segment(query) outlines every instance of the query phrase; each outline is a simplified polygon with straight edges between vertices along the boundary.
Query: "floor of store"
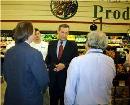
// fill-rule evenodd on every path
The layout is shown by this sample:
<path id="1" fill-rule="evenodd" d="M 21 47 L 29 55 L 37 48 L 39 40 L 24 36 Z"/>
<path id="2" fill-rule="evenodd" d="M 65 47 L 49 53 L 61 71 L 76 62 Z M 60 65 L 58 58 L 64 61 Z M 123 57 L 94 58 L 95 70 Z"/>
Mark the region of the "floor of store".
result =
<path id="1" fill-rule="evenodd" d="M 112 103 L 114 104 L 110 104 L 111 105 L 130 105 L 129 102 L 130 104 L 130 98 L 128 98 L 128 87 L 126 86 L 127 87 L 120 86 L 122 87 L 117 87 L 116 91 L 117 89 L 116 96 L 117 96 L 115 102 L 115 104 L 113 99 Z M 3 105 L 4 100 L 4 96 L 6 87 L 6 82 L 3 82 L 1 85 L 1 105 Z M 49 100 L 49 95 L 48 88 L 46 92 L 44 95 L 44 105 L 50 105 Z M 114 86 L 112 89 L 112 93 L 114 93 Z"/>

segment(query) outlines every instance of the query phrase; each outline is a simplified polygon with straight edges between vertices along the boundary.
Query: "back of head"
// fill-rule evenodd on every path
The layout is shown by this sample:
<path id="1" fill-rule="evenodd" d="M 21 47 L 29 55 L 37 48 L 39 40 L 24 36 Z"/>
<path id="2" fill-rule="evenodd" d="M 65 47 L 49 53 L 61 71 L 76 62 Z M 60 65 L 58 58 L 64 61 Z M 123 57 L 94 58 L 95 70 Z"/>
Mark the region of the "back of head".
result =
<path id="1" fill-rule="evenodd" d="M 38 28 L 34 28 L 35 32 L 38 31 L 40 30 Z"/>
<path id="2" fill-rule="evenodd" d="M 19 22 L 16 27 L 15 29 L 14 38 L 15 42 L 18 43 L 24 42 L 24 41 L 28 39 L 28 37 L 32 35 L 33 33 L 33 26 L 31 22 L 27 21 L 21 21 L 23 22 Z"/>
<path id="3" fill-rule="evenodd" d="M 14 40 L 14 39 L 15 27 L 11 32 L 10 36 L 11 36 L 13 40 Z"/>
<path id="4" fill-rule="evenodd" d="M 89 48 L 100 49 L 105 50 L 108 44 L 108 38 L 105 33 L 104 33 L 100 31 L 90 31 L 92 32 L 88 33 L 87 38 L 87 42 L 86 43 Z"/>

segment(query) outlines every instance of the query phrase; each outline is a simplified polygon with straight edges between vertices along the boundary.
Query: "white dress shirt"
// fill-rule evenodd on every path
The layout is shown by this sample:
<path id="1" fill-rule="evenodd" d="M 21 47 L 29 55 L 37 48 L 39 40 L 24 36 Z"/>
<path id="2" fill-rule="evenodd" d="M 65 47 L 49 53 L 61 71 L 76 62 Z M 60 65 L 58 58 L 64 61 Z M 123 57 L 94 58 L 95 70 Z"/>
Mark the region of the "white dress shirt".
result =
<path id="1" fill-rule="evenodd" d="M 31 46 L 41 52 L 43 56 L 44 61 L 45 59 L 47 54 L 48 48 L 48 42 L 41 41 L 39 44 L 37 44 L 33 42 L 30 44 Z"/>
<path id="2" fill-rule="evenodd" d="M 58 40 L 57 47 L 57 56 L 58 58 L 59 49 L 60 43 L 61 45 L 61 40 Z M 63 46 L 63 50 L 66 44 L 67 40 L 62 40 L 63 44 L 62 43 Z"/>
<path id="3" fill-rule="evenodd" d="M 65 105 L 87 105 L 108 104 L 109 100 L 110 100 L 112 83 L 113 79 L 115 75 L 115 67 L 113 59 L 103 54 L 102 55 L 102 50 L 98 49 L 90 49 L 86 54 L 78 57 L 75 57 L 71 62 L 68 69 L 67 74 L 67 79 L 66 84 L 64 97 Z"/>

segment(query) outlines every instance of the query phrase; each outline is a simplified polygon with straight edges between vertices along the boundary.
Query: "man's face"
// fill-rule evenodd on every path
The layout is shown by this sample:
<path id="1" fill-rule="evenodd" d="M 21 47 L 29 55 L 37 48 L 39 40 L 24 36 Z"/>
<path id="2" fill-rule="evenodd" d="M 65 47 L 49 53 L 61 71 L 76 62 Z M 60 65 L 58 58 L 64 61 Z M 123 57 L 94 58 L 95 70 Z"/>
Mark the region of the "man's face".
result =
<path id="1" fill-rule="evenodd" d="M 38 31 L 35 32 L 35 37 L 34 38 L 35 40 L 39 40 L 41 37 L 41 33 Z"/>
<path id="2" fill-rule="evenodd" d="M 66 40 L 69 33 L 69 28 L 67 28 L 61 27 L 60 30 L 56 31 L 58 32 L 58 36 L 60 40 Z"/>

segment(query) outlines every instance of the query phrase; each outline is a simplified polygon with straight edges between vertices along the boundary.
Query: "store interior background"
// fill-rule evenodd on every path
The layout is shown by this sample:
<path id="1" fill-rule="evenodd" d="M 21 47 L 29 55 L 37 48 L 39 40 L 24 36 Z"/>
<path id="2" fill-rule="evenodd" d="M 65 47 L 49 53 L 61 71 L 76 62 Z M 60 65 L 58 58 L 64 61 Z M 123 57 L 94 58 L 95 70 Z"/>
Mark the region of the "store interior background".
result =
<path id="1" fill-rule="evenodd" d="M 128 34 L 128 30 L 130 30 L 130 0 L 78 0 L 78 9 L 76 14 L 72 17 L 68 19 L 63 20 L 56 17 L 52 14 L 50 6 L 51 0 L 27 0 L 29 1 L 21 0 L 1 0 L 1 39 L 2 39 L 0 44 L 1 46 L 1 50 L 3 50 L 6 46 L 6 45 L 10 43 L 12 39 L 10 38 L 11 36 L 10 32 L 14 29 L 16 25 L 19 21 L 28 20 L 32 21 L 33 25 L 40 30 L 42 34 L 43 40 L 49 41 L 55 39 L 56 39 L 55 34 L 58 26 L 63 23 L 67 23 L 70 27 L 70 35 L 73 35 L 68 38 L 68 39 L 77 41 L 79 47 L 79 51 L 83 52 L 85 49 L 84 44 L 86 40 L 85 39 L 88 32 L 90 32 L 90 26 L 93 22 L 94 18 L 94 5 L 98 5 L 97 13 L 97 17 L 102 17 L 102 31 L 107 33 L 109 37 L 109 43 L 113 46 L 121 46 L 119 45 L 126 41 L 126 46 L 130 48 L 130 41 L 127 40 L 130 33 L 130 31 Z M 123 12 L 127 11 L 127 6 L 129 8 L 128 12 L 127 16 L 128 14 L 129 19 L 124 19 L 123 16 Z M 101 30 L 100 29 L 101 24 L 99 20 L 96 20 L 95 23 L 98 27 L 97 30 Z M 107 9 L 113 11 L 108 15 L 109 17 L 110 18 L 106 19 L 106 13 Z M 118 19 L 114 19 L 114 11 L 116 11 L 116 16 L 117 18 L 119 14 L 120 15 Z M 5 86 L 3 86 L 2 89 L 2 99 L 4 98 L 3 97 Z M 100 5 L 103 9 L 102 13 L 98 11 L 100 11 Z M 45 38 L 45 35 L 49 37 L 50 38 Z"/>
<path id="2" fill-rule="evenodd" d="M 120 39 L 128 35 L 128 30 L 130 30 L 130 2 L 129 0 L 84 0 L 78 0 L 78 9 L 76 14 L 72 17 L 68 19 L 60 19 L 56 17 L 52 14 L 50 6 L 51 0 L 37 0 L 39 1 L 33 0 L 27 0 L 29 1 L 21 0 L 2 0 L 1 3 L 1 35 L 5 37 L 6 37 L 10 36 L 10 30 L 14 29 L 18 21 L 29 20 L 33 22 L 33 25 L 39 29 L 43 35 L 48 35 L 49 33 L 49 37 L 53 36 L 56 32 L 58 25 L 63 24 L 61 23 L 66 23 L 70 25 L 70 34 L 75 36 L 70 37 L 70 40 L 74 40 L 81 39 L 81 42 L 85 42 L 83 34 L 84 35 L 86 35 L 89 31 L 90 33 L 90 26 L 93 22 L 94 18 L 94 11 L 94 5 L 98 6 L 97 7 L 97 18 L 102 16 L 102 31 L 107 33 L 108 36 L 113 36 L 108 38 L 113 39 L 118 39 L 118 36 L 120 36 L 119 40 Z M 101 26 L 100 20 L 96 20 L 95 23 L 98 27 L 97 30 L 100 30 L 100 26 Z M 125 19 L 123 18 L 123 14 L 125 11 L 129 12 L 125 14 L 125 18 L 128 17 L 129 19 Z M 108 10 L 112 11 L 108 14 L 108 18 L 106 17 L 107 13 L 106 11 L 110 11 Z M 118 41 L 120 44 L 123 40 Z M 100 12 L 101 8 L 102 6 L 102 12 Z M 50 40 L 48 39 L 44 39 L 48 41 Z M 7 40 L 10 39 L 11 38 L 7 38 Z M 114 11 L 115 13 L 115 18 L 114 15 Z M 77 37 L 76 35 L 78 35 L 78 39 Z M 126 9 L 129 8 L 129 10 Z"/>

